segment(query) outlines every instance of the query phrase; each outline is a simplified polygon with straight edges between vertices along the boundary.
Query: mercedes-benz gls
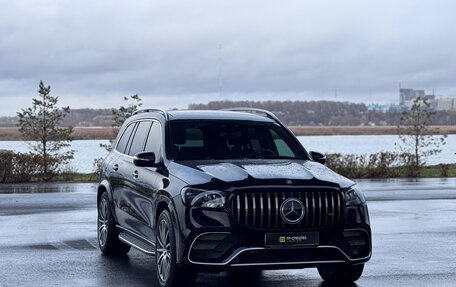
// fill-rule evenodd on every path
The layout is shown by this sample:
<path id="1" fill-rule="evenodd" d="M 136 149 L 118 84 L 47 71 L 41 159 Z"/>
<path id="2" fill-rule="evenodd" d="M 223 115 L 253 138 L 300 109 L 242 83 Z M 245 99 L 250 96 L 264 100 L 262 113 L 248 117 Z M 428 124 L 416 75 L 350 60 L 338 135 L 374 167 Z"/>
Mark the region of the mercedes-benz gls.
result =
<path id="1" fill-rule="evenodd" d="M 161 286 L 187 285 L 194 280 L 197 272 L 301 268 L 316 267 L 324 280 L 339 282 L 353 282 L 361 276 L 364 265 L 371 257 L 371 231 L 365 198 L 354 182 L 324 167 L 325 156 L 316 152 L 307 152 L 298 140 L 272 113 L 262 110 L 240 108 L 229 111 L 166 111 L 151 109 L 138 111 L 124 123 L 120 130 L 112 150 L 104 161 L 98 192 L 98 240 L 101 251 L 108 255 L 124 255 L 133 247 L 147 254 L 155 256 L 157 280 Z"/>

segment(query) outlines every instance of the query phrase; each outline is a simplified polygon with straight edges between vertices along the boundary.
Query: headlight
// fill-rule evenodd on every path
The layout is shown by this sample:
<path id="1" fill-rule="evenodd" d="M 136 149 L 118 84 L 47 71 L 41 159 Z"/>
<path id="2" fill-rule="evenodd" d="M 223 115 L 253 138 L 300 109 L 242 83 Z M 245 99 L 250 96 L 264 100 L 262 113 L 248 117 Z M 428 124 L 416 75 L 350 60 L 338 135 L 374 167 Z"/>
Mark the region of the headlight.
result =
<path id="1" fill-rule="evenodd" d="M 225 194 L 221 191 L 213 190 L 205 190 L 190 188 L 184 188 L 181 193 L 182 194 L 182 198 L 185 204 L 192 206 L 202 207 L 207 208 L 224 208 L 226 203 L 226 198 Z"/>
<path id="2" fill-rule="evenodd" d="M 356 186 L 358 185 L 354 185 L 345 191 L 345 201 L 346 205 L 359 205 L 366 202 L 364 195 L 361 190 Z"/>

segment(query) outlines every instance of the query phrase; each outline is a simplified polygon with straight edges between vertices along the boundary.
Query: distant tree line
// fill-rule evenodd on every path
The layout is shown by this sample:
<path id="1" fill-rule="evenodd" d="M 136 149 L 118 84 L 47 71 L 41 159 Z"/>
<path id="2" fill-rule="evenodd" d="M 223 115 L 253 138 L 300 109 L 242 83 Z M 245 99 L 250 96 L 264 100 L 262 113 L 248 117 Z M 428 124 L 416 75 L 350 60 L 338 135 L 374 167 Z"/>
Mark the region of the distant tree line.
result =
<path id="1" fill-rule="evenodd" d="M 251 107 L 265 109 L 272 111 L 287 125 L 315 125 L 334 126 L 343 125 L 356 126 L 373 124 L 394 126 L 398 124 L 402 115 L 402 110 L 395 109 L 391 109 L 385 112 L 369 110 L 364 103 L 358 103 L 327 101 L 213 101 L 206 104 L 190 104 L 187 109 L 220 109 L 236 107 Z M 61 126 L 87 127 L 90 126 L 112 126 L 115 115 L 114 116 L 111 109 L 88 109 L 72 109 L 60 123 Z M 433 117 L 433 125 L 456 125 L 456 111 L 437 111 Z M 0 126 L 16 126 L 18 121 L 18 117 L 0 117 Z"/>
<path id="2" fill-rule="evenodd" d="M 364 103 L 339 102 L 331 101 L 213 101 L 206 104 L 193 104 L 189 105 L 189 109 L 195 109 L 199 110 L 210 109 L 220 109 L 238 107 L 247 107 L 265 109 L 273 112 L 287 125 L 323 125 L 327 126 L 350 125 L 356 126 L 373 124 L 378 125 L 397 125 L 400 121 L 403 110 L 391 109 L 385 112 L 369 110 Z M 438 125 L 456 125 L 456 112 L 439 111 L 434 114 L 433 124 Z"/>
<path id="3" fill-rule="evenodd" d="M 64 119 L 59 123 L 62 126 L 76 126 L 80 127 L 101 126 L 112 126 L 113 117 L 111 109 L 93 109 L 87 108 L 85 109 L 71 109 Z M 13 117 L 2 116 L 4 117 L 0 117 L 0 127 L 10 127 L 17 126 L 18 122 L 18 116 Z"/>

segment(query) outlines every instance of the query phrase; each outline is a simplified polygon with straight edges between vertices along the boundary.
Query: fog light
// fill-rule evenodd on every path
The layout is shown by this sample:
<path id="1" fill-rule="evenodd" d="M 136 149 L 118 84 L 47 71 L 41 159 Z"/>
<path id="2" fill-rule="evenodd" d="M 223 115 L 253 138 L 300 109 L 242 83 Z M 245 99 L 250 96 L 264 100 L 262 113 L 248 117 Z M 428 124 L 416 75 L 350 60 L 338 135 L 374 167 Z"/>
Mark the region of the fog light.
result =
<path id="1" fill-rule="evenodd" d="M 216 249 L 219 245 L 221 243 L 228 237 L 228 233 L 207 233 L 209 234 L 204 234 L 198 237 L 194 243 L 192 249 L 195 250 L 212 250 Z"/>
<path id="2" fill-rule="evenodd" d="M 350 254 L 355 256 L 362 255 L 366 255 L 369 251 L 369 247 L 367 235 L 365 231 L 361 230 L 345 230 L 344 232 L 343 230 L 343 235 Z"/>

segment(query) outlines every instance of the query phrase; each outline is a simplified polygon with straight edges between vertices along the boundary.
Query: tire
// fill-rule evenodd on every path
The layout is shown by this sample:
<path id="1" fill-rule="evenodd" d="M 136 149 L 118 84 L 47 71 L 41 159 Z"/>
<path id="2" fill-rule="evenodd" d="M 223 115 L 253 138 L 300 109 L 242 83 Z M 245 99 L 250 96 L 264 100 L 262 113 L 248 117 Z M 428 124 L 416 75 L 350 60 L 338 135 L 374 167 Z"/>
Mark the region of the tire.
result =
<path id="1" fill-rule="evenodd" d="M 364 268 L 364 264 L 357 265 L 324 265 L 318 267 L 318 271 L 322 279 L 328 282 L 333 283 L 351 283 L 357 280 L 361 277 Z"/>
<path id="2" fill-rule="evenodd" d="M 156 230 L 155 252 L 156 270 L 157 279 L 161 287 L 191 286 L 194 284 L 196 277 L 196 273 L 176 264 L 176 243 L 173 225 L 170 214 L 169 214 L 168 210 L 163 210 L 160 215 L 157 221 Z"/>
<path id="3" fill-rule="evenodd" d="M 131 247 L 119 240 L 118 236 L 118 232 L 115 226 L 115 221 L 111 211 L 108 194 L 105 191 L 101 196 L 99 201 L 98 208 L 98 215 L 97 232 L 98 244 L 100 249 L 103 254 L 108 255 L 126 255 L 129 251 Z"/>

